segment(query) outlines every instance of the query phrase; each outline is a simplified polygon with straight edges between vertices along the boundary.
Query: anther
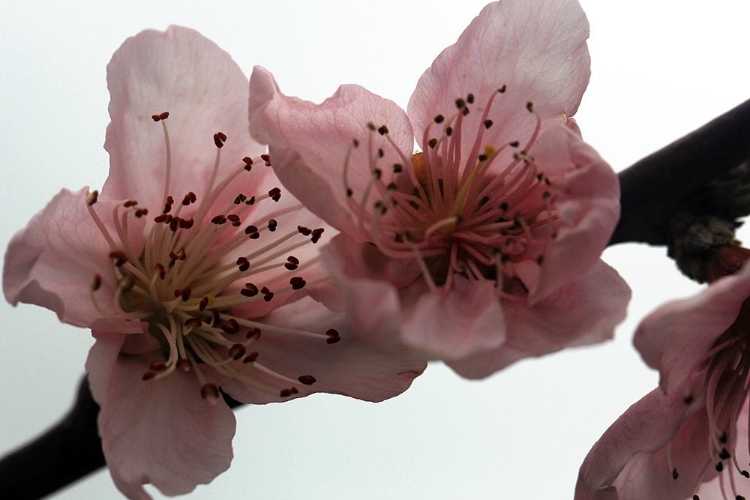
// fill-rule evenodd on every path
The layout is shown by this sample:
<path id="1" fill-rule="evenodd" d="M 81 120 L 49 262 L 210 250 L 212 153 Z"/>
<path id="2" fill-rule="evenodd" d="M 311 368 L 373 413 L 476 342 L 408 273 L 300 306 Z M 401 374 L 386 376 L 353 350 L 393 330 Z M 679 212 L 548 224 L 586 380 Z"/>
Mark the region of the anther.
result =
<path id="1" fill-rule="evenodd" d="M 245 257 L 239 257 L 236 262 L 236 264 L 238 267 L 240 272 L 244 272 L 250 269 L 250 264 L 249 260 Z"/>
<path id="2" fill-rule="evenodd" d="M 281 190 L 277 187 L 275 187 L 268 192 L 268 194 L 273 200 L 273 201 L 277 202 L 280 200 L 281 194 Z"/>
<path id="3" fill-rule="evenodd" d="M 467 103 L 472 104 L 474 101 L 474 95 L 471 93 L 469 93 L 466 99 Z"/>
<path id="4" fill-rule="evenodd" d="M 124 252 L 116 250 L 109 253 L 109 258 L 114 260 L 114 266 L 119 267 L 123 265 L 127 262 L 127 258 Z"/>
<path id="5" fill-rule="evenodd" d="M 309 236 L 312 232 L 312 230 L 306 226 L 298 225 L 297 230 L 298 228 L 298 232 L 305 236 Z"/>
<path id="6" fill-rule="evenodd" d="M 235 344 L 230 348 L 228 353 L 231 358 L 235 360 L 241 360 L 245 355 L 246 349 L 243 345 L 238 343 L 239 344 Z"/>
<path id="7" fill-rule="evenodd" d="M 444 119 L 443 115 L 437 115 L 434 119 L 435 123 L 439 124 L 443 122 L 444 120 Z"/>
<path id="8" fill-rule="evenodd" d="M 162 361 L 160 361 L 154 360 L 150 365 L 150 369 L 157 372 L 165 370 L 167 368 L 166 364 Z"/>
<path id="9" fill-rule="evenodd" d="M 201 326 L 202 322 L 200 318 L 194 317 L 190 317 L 192 318 L 187 319 L 184 324 L 186 327 L 197 328 Z"/>
<path id="10" fill-rule="evenodd" d="M 179 217 L 175 217 L 170 220 L 169 225 L 170 229 L 172 232 L 176 232 L 179 226 L 181 220 Z"/>
<path id="11" fill-rule="evenodd" d="M 239 194 L 235 199 L 233 203 L 236 205 L 238 205 L 245 202 L 247 199 L 247 197 L 243 194 Z"/>
<path id="12" fill-rule="evenodd" d="M 673 468 L 672 472 L 672 476 L 674 480 L 678 479 L 679 475 L 679 474 L 676 468 Z"/>
<path id="13" fill-rule="evenodd" d="M 383 158 L 384 156 L 384 150 L 382 148 L 378 148 L 377 152 L 378 158 Z"/>
<path id="14" fill-rule="evenodd" d="M 90 193 L 89 193 L 87 197 L 86 202 L 88 206 L 92 206 L 98 201 L 98 197 L 99 195 L 98 191 L 95 190 Z"/>
<path id="15" fill-rule="evenodd" d="M 726 444 L 728 439 L 727 433 L 725 431 L 724 434 L 723 432 L 719 438 L 719 439 L 722 444 Z"/>
<path id="16" fill-rule="evenodd" d="M 450 137 L 451 136 L 453 132 L 453 128 L 451 127 L 446 127 L 445 132 L 446 136 Z"/>
<path id="17" fill-rule="evenodd" d="M 399 164 L 400 163 L 395 163 L 393 166 L 393 173 L 401 173 L 403 170 L 403 165 Z"/>
<path id="18" fill-rule="evenodd" d="M 388 134 L 389 130 L 388 129 L 385 125 L 381 125 L 377 130 L 380 135 L 383 135 Z"/>
<path id="19" fill-rule="evenodd" d="M 146 208 L 140 208 L 136 210 L 134 214 L 136 218 L 140 218 L 148 214 L 148 209 Z"/>
<path id="20" fill-rule="evenodd" d="M 256 361 L 258 357 L 259 353 L 255 351 L 253 352 L 252 352 L 244 358 L 243 363 L 251 363 Z"/>
<path id="21" fill-rule="evenodd" d="M 201 394 L 202 398 L 206 400 L 211 404 L 215 404 L 216 400 L 219 398 L 219 394 L 218 390 L 217 385 L 210 383 L 204 385 L 201 389 Z"/>
<path id="22" fill-rule="evenodd" d="M 102 279 L 100 275 L 96 274 L 94 278 L 93 282 L 91 286 L 91 290 L 92 292 L 96 291 L 100 289 L 102 283 Z"/>
<path id="23" fill-rule="evenodd" d="M 234 227 L 238 227 L 241 225 L 241 221 L 239 216 L 235 214 L 229 214 L 228 216 L 227 214 L 227 219 Z"/>
<path id="24" fill-rule="evenodd" d="M 498 90 L 499 93 L 505 93 L 506 89 L 506 85 L 505 84 L 501 86 Z"/>
<path id="25" fill-rule="evenodd" d="M 123 206 L 126 208 L 130 208 L 136 206 L 138 202 L 135 200 L 127 200 L 123 202 Z"/>
<path id="26" fill-rule="evenodd" d="M 170 213 L 174 200 L 172 196 L 167 196 L 167 197 L 163 211 L 164 214 Z"/>
<path id="27" fill-rule="evenodd" d="M 202 297 L 199 303 L 199 311 L 204 311 L 208 305 L 209 301 L 209 300 L 208 296 L 203 296 L 205 297 Z"/>
<path id="28" fill-rule="evenodd" d="M 220 225 L 224 224 L 227 220 L 227 218 L 223 215 L 217 215 L 211 219 L 211 223 L 215 224 L 216 225 Z"/>
<path id="29" fill-rule="evenodd" d="M 746 478 L 750 478 L 750 474 L 747 470 L 743 470 L 739 473 L 742 473 L 740 474 Z"/>
<path id="30" fill-rule="evenodd" d="M 369 130 L 374 131 L 376 130 L 376 126 L 371 122 L 368 122 L 366 125 L 366 126 Z"/>
<path id="31" fill-rule="evenodd" d="M 722 472 L 723 470 L 723 462 L 718 462 L 715 466 L 715 470 L 718 472 Z"/>
<path id="32" fill-rule="evenodd" d="M 262 287 L 259 292 L 264 295 L 263 296 L 264 301 L 269 302 L 271 301 L 274 295 L 275 294 L 266 287 Z"/>
<path id="33" fill-rule="evenodd" d="M 324 228 L 318 228 L 313 230 L 311 234 L 312 234 L 311 241 L 313 244 L 317 243 L 320 239 L 324 231 Z"/>
<path id="34" fill-rule="evenodd" d="M 147 372 L 143 374 L 142 379 L 144 381 L 150 380 L 154 378 L 156 375 L 156 373 L 152 371 L 147 371 Z"/>
<path id="35" fill-rule="evenodd" d="M 245 234 L 247 234 L 248 235 L 250 239 L 257 239 L 261 236 L 260 235 L 259 231 L 257 227 L 258 226 L 250 225 L 245 229 Z"/>
<path id="36" fill-rule="evenodd" d="M 268 154 L 261 154 L 260 156 L 263 161 L 267 163 L 270 163 L 270 155 Z"/>
<path id="37" fill-rule="evenodd" d="M 246 297 L 252 297 L 256 296 L 259 292 L 259 290 L 255 284 L 251 283 L 246 283 L 244 288 L 240 291 L 241 295 L 242 295 Z"/>
<path id="38" fill-rule="evenodd" d="M 347 197 L 349 197 L 353 196 L 353 190 L 347 187 L 346 192 Z"/>
<path id="39" fill-rule="evenodd" d="M 294 277 L 290 279 L 290 286 L 291 284 L 293 290 L 298 290 L 302 289 L 306 285 L 306 281 L 301 277 Z"/>
<path id="40" fill-rule="evenodd" d="M 528 102 L 527 101 L 526 108 L 529 112 L 533 112 L 534 111 L 534 107 L 532 102 Z"/>
<path id="41" fill-rule="evenodd" d="M 180 298 L 181 297 L 183 301 L 188 301 L 192 292 L 190 287 L 186 287 L 181 290 Z"/>
<path id="42" fill-rule="evenodd" d="M 516 148 L 520 145 L 519 141 L 513 141 L 509 143 L 510 148 L 511 147 Z"/>
<path id="43" fill-rule="evenodd" d="M 252 168 L 253 161 L 252 158 L 248 157 L 243 157 L 242 161 L 245 163 L 244 169 L 249 172 Z"/>
<path id="44" fill-rule="evenodd" d="M 488 129 L 493 125 L 493 121 L 488 119 L 483 122 L 485 129 Z"/>
<path id="45" fill-rule="evenodd" d="M 282 397 L 288 397 L 295 394 L 298 394 L 298 390 L 296 388 L 292 387 L 290 388 L 281 390 L 279 394 L 281 398 Z"/>
<path id="46" fill-rule="evenodd" d="M 333 344 L 339 342 L 341 339 L 338 331 L 334 329 L 330 329 L 326 331 L 326 337 L 327 335 L 326 343 L 329 344 Z"/>
<path id="47" fill-rule="evenodd" d="M 432 149 L 434 149 L 437 144 L 437 139 L 435 138 L 431 138 L 428 142 L 428 146 Z"/>
<path id="48" fill-rule="evenodd" d="M 194 224 L 194 219 L 190 218 L 191 219 L 182 219 L 180 218 L 178 223 L 179 227 L 183 229 L 187 229 L 191 228 Z"/>
<path id="49" fill-rule="evenodd" d="M 290 257 L 287 257 L 287 261 L 285 264 L 285 268 L 288 270 L 294 270 L 298 269 L 299 261 L 296 257 L 292 256 L 288 256 Z"/>
<path id="50" fill-rule="evenodd" d="M 303 384 L 306 385 L 312 385 L 316 382 L 316 378 L 314 376 L 310 375 L 303 375 L 299 377 L 298 376 L 298 381 Z"/>
<path id="51" fill-rule="evenodd" d="M 458 109 L 462 109 L 465 108 L 466 104 L 466 103 L 463 99 L 459 98 L 455 100 L 455 104 Z"/>
<path id="52" fill-rule="evenodd" d="M 352 144 L 354 148 L 360 147 L 359 146 L 359 141 L 355 138 L 353 139 L 352 140 Z"/>
<path id="53" fill-rule="evenodd" d="M 260 328 L 256 327 L 250 327 L 247 332 L 246 334 L 246 338 L 249 339 L 258 340 L 261 336 L 261 332 Z M 256 354 L 256 359 L 257 357 L 257 352 Z"/>
<path id="54" fill-rule="evenodd" d="M 278 224 L 276 220 L 276 219 L 272 219 L 274 218 L 268 220 L 268 230 L 272 232 L 274 232 L 277 228 Z"/>
<path id="55" fill-rule="evenodd" d="M 158 263 L 154 266 L 154 268 L 158 275 L 160 279 L 164 279 L 166 275 L 166 269 L 162 264 Z"/>

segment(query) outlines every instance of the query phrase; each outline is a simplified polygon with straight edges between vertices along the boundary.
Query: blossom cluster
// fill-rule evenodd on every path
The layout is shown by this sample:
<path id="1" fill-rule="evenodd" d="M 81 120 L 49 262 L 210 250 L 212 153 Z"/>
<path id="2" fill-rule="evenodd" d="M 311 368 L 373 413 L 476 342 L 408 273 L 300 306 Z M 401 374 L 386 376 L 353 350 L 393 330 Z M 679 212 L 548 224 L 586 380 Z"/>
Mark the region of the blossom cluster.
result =
<path id="1" fill-rule="evenodd" d="M 123 42 L 107 67 L 111 119 L 104 144 L 110 156 L 109 176 L 101 189 L 63 190 L 12 239 L 5 255 L 3 289 L 7 300 L 51 308 L 62 322 L 90 330 L 95 340 L 86 363 L 92 395 L 100 407 L 98 426 L 109 471 L 118 489 L 128 498 L 150 498 L 143 485 L 152 484 L 166 495 L 186 494 L 229 468 L 236 420 L 225 399 L 248 404 L 280 403 L 321 391 L 376 402 L 402 394 L 431 361 L 442 362 L 464 378 L 483 379 L 522 359 L 607 341 L 624 318 L 631 291 L 616 271 L 600 259 L 620 216 L 618 176 L 585 140 L 574 118 L 589 80 L 588 22 L 577 0 L 502 0 L 489 4 L 420 77 L 406 109 L 357 85 L 344 85 L 320 105 L 284 94 L 269 70 L 255 66 L 249 79 L 227 53 L 192 29 L 173 26 L 163 32 L 146 30 Z M 644 320 L 634 340 L 648 365 L 661 371 L 662 385 L 630 408 L 596 444 L 581 468 L 575 499 L 742 498 L 747 470 L 749 356 L 746 335 L 750 319 L 750 268 L 716 280 L 701 296 L 666 305 Z"/>

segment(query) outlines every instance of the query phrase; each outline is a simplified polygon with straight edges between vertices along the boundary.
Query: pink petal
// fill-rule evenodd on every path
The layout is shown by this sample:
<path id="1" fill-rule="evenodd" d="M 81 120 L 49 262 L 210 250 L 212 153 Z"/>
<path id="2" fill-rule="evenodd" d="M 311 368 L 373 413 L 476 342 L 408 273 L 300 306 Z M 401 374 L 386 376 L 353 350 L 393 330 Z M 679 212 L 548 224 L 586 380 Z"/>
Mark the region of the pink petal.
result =
<path id="1" fill-rule="evenodd" d="M 112 261 L 109 257 L 111 250 L 88 211 L 85 203 L 89 191 L 85 188 L 74 193 L 64 189 L 39 213 L 33 218 L 25 229 L 14 236 L 6 251 L 3 278 L 3 289 L 8 300 L 15 305 L 19 302 L 30 303 L 45 307 L 56 312 L 61 321 L 81 327 L 90 327 L 97 322 L 108 329 L 122 333 L 141 331 L 140 323 L 120 319 L 113 300 L 116 283 Z M 132 237 L 130 243 L 135 253 L 139 254 L 144 243 L 142 232 L 143 222 L 132 221 L 129 233 Z M 94 206 L 110 233 L 114 234 L 110 215 L 115 204 L 101 201 Z M 99 308 L 92 303 L 92 285 L 97 275 L 101 277 L 101 287 L 93 295 Z"/>
<path id="2" fill-rule="evenodd" d="M 409 310 L 401 326 L 403 342 L 443 360 L 463 359 L 485 351 L 498 348 L 505 340 L 505 321 L 493 281 L 483 280 L 470 280 L 457 274 L 450 289 L 440 289 L 423 294 Z"/>
<path id="3" fill-rule="evenodd" d="M 531 101 L 543 118 L 574 114 L 588 82 L 590 61 L 586 41 L 589 32 L 587 18 L 576 0 L 549 0 L 515 1 L 506 0 L 488 4 L 467 28 L 456 43 L 443 51 L 420 79 L 408 107 L 417 138 L 424 149 L 422 133 L 437 114 L 448 115 L 456 111 L 455 100 L 473 93 L 481 109 L 493 93 L 504 84 L 507 92 L 494 104 L 490 117 L 496 125 L 487 131 L 485 142 L 497 146 L 516 140 L 525 141 L 535 123 L 526 110 L 526 103 Z M 467 116 L 467 127 L 475 131 L 480 125 L 480 111 Z M 472 134 L 465 134 L 463 150 L 467 151 L 473 141 Z"/>
<path id="4" fill-rule="evenodd" d="M 549 177 L 556 192 L 556 207 L 561 218 L 561 225 L 557 232 L 557 236 L 547 249 L 538 282 L 529 293 L 529 302 L 536 302 L 585 271 L 598 261 L 611 236 L 620 214 L 618 178 L 609 165 L 568 126 L 556 125 L 546 130 L 540 137 L 531 153 L 539 170 Z"/>
<path id="5" fill-rule="evenodd" d="M 672 301 L 660 307 L 641 322 L 634 336 L 634 345 L 649 366 L 660 370 L 662 387 L 671 392 L 674 385 L 679 384 L 704 360 L 706 355 L 718 337 L 732 325 L 737 317 L 744 301 L 750 296 L 750 265 L 746 265 L 737 274 L 725 277 L 713 283 L 706 289 L 691 298 Z"/>
<path id="6" fill-rule="evenodd" d="M 306 338 L 288 334 L 275 333 L 272 329 L 266 330 L 252 348 L 259 353 L 257 360 L 273 370 L 293 379 L 306 375 L 312 375 L 317 381 L 312 385 L 296 385 L 300 397 L 315 392 L 335 393 L 370 401 L 380 401 L 396 396 L 408 388 L 415 377 L 422 373 L 426 365 L 424 361 L 375 351 L 369 344 L 359 339 L 341 314 L 334 314 L 310 298 L 305 298 L 276 310 L 263 320 L 271 324 L 321 333 L 333 327 L 340 333 L 341 341 L 328 345 L 325 340 Z M 251 403 L 263 403 L 285 399 L 274 393 L 266 393 L 247 387 L 230 378 L 222 385 L 222 389 L 239 401 Z M 260 372 L 250 371 L 258 380 L 264 380 Z"/>
<path id="7" fill-rule="evenodd" d="M 107 81 L 111 96 L 109 110 L 111 122 L 108 128 L 105 146 L 111 157 L 110 174 L 103 190 L 104 198 L 117 199 L 135 198 L 142 205 L 157 211 L 164 201 L 166 166 L 165 142 L 161 124 L 153 121 L 150 116 L 166 111 L 171 113 L 166 122 L 169 130 L 172 156 L 172 173 L 168 193 L 179 199 L 192 190 L 201 201 L 213 168 L 216 152 L 212 136 L 220 130 L 229 137 L 222 151 L 224 163 L 240 166 L 242 157 L 260 154 L 263 148 L 251 140 L 247 132 L 247 118 L 245 112 L 248 98 L 247 79 L 232 58 L 212 42 L 193 30 L 172 26 L 165 32 L 147 30 L 125 41 L 115 53 L 108 67 Z"/>
<path id="8" fill-rule="evenodd" d="M 706 415 L 701 407 L 691 413 L 687 410 L 697 407 L 684 405 L 683 396 L 668 396 L 658 387 L 627 410 L 603 435 L 588 454 L 580 469 L 575 500 L 617 499 L 622 500 L 662 500 L 667 498 L 688 499 L 695 492 L 699 478 L 708 460 Z M 670 447 L 673 467 L 678 470 L 678 478 L 674 479 L 668 465 L 667 446 L 671 441 Z"/>
<path id="9" fill-rule="evenodd" d="M 124 336 L 98 336 L 95 332 L 96 342 L 91 350 L 86 364 L 93 395 L 101 407 L 98 423 L 106 460 L 114 480 L 124 494 L 138 492 L 136 498 L 148 498 L 141 485 L 151 483 L 166 495 L 188 494 L 198 484 L 206 484 L 229 467 L 232 457 L 231 440 L 235 431 L 235 420 L 232 411 L 221 401 L 213 405 L 202 399 L 195 375 L 178 371 L 163 379 L 143 381 L 141 377 L 148 370 L 149 360 L 147 356 L 118 356 Z"/>
<path id="10" fill-rule="evenodd" d="M 569 347 L 598 343 L 611 338 L 616 325 L 624 319 L 626 306 L 630 298 L 630 290 L 614 269 L 600 261 L 578 279 L 561 287 L 557 294 L 533 305 L 510 301 L 503 303 L 507 339 L 504 345 L 497 348 L 460 361 L 448 361 L 448 365 L 461 375 L 468 378 L 483 378 L 523 358 L 539 356 Z"/>
<path id="11" fill-rule="evenodd" d="M 286 188 L 313 212 L 341 231 L 366 239 L 367 235 L 360 230 L 357 209 L 354 214 L 349 204 L 352 200 L 359 204 L 372 174 L 372 160 L 380 147 L 384 156 L 378 160 L 379 168 L 388 167 L 382 174 L 389 177 L 392 164 L 410 162 L 413 149 L 413 137 L 408 119 L 403 111 L 393 102 L 379 97 L 358 86 L 342 85 L 334 95 L 319 105 L 282 94 L 271 74 L 261 67 L 255 67 L 250 82 L 250 131 L 256 139 L 270 144 L 271 158 L 276 172 Z M 390 136 L 407 159 L 400 157 L 382 135 L 367 128 L 369 122 L 376 126 L 387 125 Z M 353 139 L 359 140 L 359 147 L 351 150 L 347 180 L 354 195 L 348 199 L 343 177 L 344 167 Z M 372 207 L 366 206 L 366 211 L 371 211 Z"/>

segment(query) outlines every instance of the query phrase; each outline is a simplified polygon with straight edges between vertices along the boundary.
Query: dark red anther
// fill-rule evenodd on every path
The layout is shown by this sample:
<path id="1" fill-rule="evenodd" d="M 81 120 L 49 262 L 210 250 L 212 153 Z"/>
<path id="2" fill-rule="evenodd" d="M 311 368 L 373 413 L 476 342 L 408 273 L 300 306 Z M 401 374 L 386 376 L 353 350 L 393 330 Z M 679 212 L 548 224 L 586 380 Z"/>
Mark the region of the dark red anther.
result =
<path id="1" fill-rule="evenodd" d="M 251 171 L 253 162 L 252 158 L 248 157 L 244 157 L 242 160 L 245 164 L 244 169 L 247 171 Z"/>
<path id="2" fill-rule="evenodd" d="M 153 114 L 151 117 L 154 122 L 159 122 L 160 120 L 160 116 L 157 114 Z"/>
<path id="3" fill-rule="evenodd" d="M 299 225 L 297 229 L 298 229 L 298 232 L 305 236 L 309 236 L 312 232 L 313 231 L 309 228 L 304 226 Z"/>
<path id="4" fill-rule="evenodd" d="M 192 367 L 192 363 L 190 360 L 186 359 L 179 359 L 177 362 L 176 367 L 179 368 L 185 372 L 186 372 L 190 371 Z"/>
<path id="5" fill-rule="evenodd" d="M 217 148 L 222 148 L 227 139 L 226 135 L 220 132 L 219 132 L 213 135 L 214 142 Z"/>
<path id="6" fill-rule="evenodd" d="M 437 140 L 436 138 L 432 138 L 428 140 L 428 146 L 432 149 L 434 149 L 437 144 Z"/>
<path id="7" fill-rule="evenodd" d="M 110 252 L 109 258 L 114 260 L 114 264 L 117 268 L 123 265 L 127 262 L 127 258 L 124 252 L 117 250 Z"/>
<path id="8" fill-rule="evenodd" d="M 247 197 L 243 194 L 240 193 L 234 200 L 234 204 L 238 205 L 245 202 L 247 199 Z"/>
<path id="9" fill-rule="evenodd" d="M 211 310 L 212 316 L 212 320 L 213 318 L 212 325 L 214 326 L 218 325 L 221 320 L 220 314 L 218 310 L 217 309 L 213 309 Z"/>
<path id="10" fill-rule="evenodd" d="M 239 257 L 236 262 L 236 264 L 241 272 L 244 272 L 250 269 L 250 264 L 249 260 L 245 257 Z"/>
<path id="11" fill-rule="evenodd" d="M 191 199 L 189 195 L 190 194 L 186 194 L 181 202 L 183 206 L 187 206 L 191 204 Z"/>
<path id="12" fill-rule="evenodd" d="M 455 104 L 458 109 L 461 109 L 465 107 L 466 106 L 466 102 L 462 99 L 460 98 L 455 100 Z"/>
<path id="13" fill-rule="evenodd" d="M 369 130 L 374 131 L 376 130 L 376 126 L 372 122 L 368 122 L 366 125 Z"/>
<path id="14" fill-rule="evenodd" d="M 187 287 L 183 288 L 180 295 L 183 301 L 188 301 L 191 295 L 192 291 L 190 287 Z"/>
<path id="15" fill-rule="evenodd" d="M 276 220 L 276 219 L 271 218 L 273 219 L 269 219 L 268 224 L 268 229 L 269 231 L 274 232 L 277 228 L 278 224 Z"/>
<path id="16" fill-rule="evenodd" d="M 313 230 L 311 234 L 312 234 L 311 240 L 313 244 L 317 243 L 320 239 L 324 231 L 324 228 L 318 228 L 314 230 Z"/>
<path id="17" fill-rule="evenodd" d="M 188 219 L 180 219 L 179 226 L 179 227 L 183 229 L 187 229 L 191 228 L 194 224 L 194 220 L 195 219 L 192 218 Z"/>
<path id="18" fill-rule="evenodd" d="M 235 360 L 239 360 L 243 358 L 246 352 L 246 348 L 241 344 L 238 343 L 231 346 L 228 353 L 231 358 Z"/>
<path id="19" fill-rule="evenodd" d="M 290 388 L 281 390 L 280 393 L 280 397 L 291 397 L 289 396 L 294 395 L 298 394 L 298 390 L 296 388 L 292 387 Z"/>
<path id="20" fill-rule="evenodd" d="M 213 404 L 219 397 L 219 393 L 218 388 L 215 384 L 209 383 L 204 385 L 201 389 L 201 397 L 206 400 Z"/>
<path id="21" fill-rule="evenodd" d="M 316 378 L 314 376 L 310 375 L 303 375 L 299 377 L 298 376 L 298 381 L 303 384 L 306 385 L 312 385 L 316 382 Z"/>
<path id="22" fill-rule="evenodd" d="M 296 270 L 298 267 L 299 263 L 299 259 L 293 256 L 289 256 L 285 265 L 286 270 Z"/>
<path id="23" fill-rule="evenodd" d="M 403 170 L 403 165 L 402 165 L 398 163 L 394 163 L 392 169 L 393 167 L 393 173 L 401 173 Z"/>
<path id="24" fill-rule="evenodd" d="M 341 339 L 338 331 L 334 329 L 330 329 L 326 331 L 326 337 L 327 335 L 326 343 L 329 344 L 333 344 L 339 342 Z"/>
<path id="25" fill-rule="evenodd" d="M 148 209 L 146 208 L 140 208 L 136 210 L 134 214 L 136 218 L 140 218 L 148 214 Z"/>
<path id="26" fill-rule="evenodd" d="M 439 114 L 440 115 L 435 116 L 434 121 L 438 124 L 442 123 L 444 120 L 444 116 Z"/>
<path id="27" fill-rule="evenodd" d="M 96 274 L 94 278 L 93 282 L 91 286 L 91 291 L 94 292 L 100 289 L 102 283 L 102 279 L 100 275 Z"/>
<path id="28" fill-rule="evenodd" d="M 385 135 L 389 132 L 388 128 L 384 125 L 381 125 L 377 130 L 380 135 Z"/>
<path id="29" fill-rule="evenodd" d="M 211 223 L 215 224 L 216 225 L 220 225 L 225 224 L 227 220 L 226 216 L 220 214 L 216 216 L 211 219 Z"/>
<path id="30" fill-rule="evenodd" d="M 98 201 L 98 197 L 99 195 L 98 191 L 94 190 L 95 191 L 90 192 L 87 197 L 86 202 L 88 206 L 92 206 Z"/>
<path id="31" fill-rule="evenodd" d="M 251 363 L 256 361 L 258 357 L 259 353 L 255 351 L 249 354 L 244 358 L 243 363 Z"/>
<path id="32" fill-rule="evenodd" d="M 534 107 L 532 102 L 528 102 L 527 101 L 526 108 L 529 112 L 533 112 L 534 111 Z"/>
<path id="33" fill-rule="evenodd" d="M 170 251 L 169 254 L 170 259 L 173 261 L 177 261 L 179 258 L 177 254 L 173 251 Z"/>
<path id="34" fill-rule="evenodd" d="M 206 308 L 209 302 L 209 300 L 208 296 L 204 296 L 200 301 L 199 306 L 199 311 L 204 311 Z"/>
<path id="35" fill-rule="evenodd" d="M 472 104 L 474 101 L 474 95 L 471 93 L 469 93 L 466 99 L 467 103 Z"/>
<path id="36" fill-rule="evenodd" d="M 152 371 L 147 371 L 147 372 L 143 374 L 142 379 L 144 381 L 150 380 L 154 378 L 156 375 L 156 373 Z"/>
<path id="37" fill-rule="evenodd" d="M 290 279 L 290 286 L 291 284 L 293 290 L 298 290 L 302 289 L 306 285 L 306 281 L 301 277 L 294 277 Z"/>
<path id="38" fill-rule="evenodd" d="M 268 195 L 276 202 L 280 201 L 281 194 L 281 190 L 277 187 L 273 187 L 268 193 Z"/>
<path id="39" fill-rule="evenodd" d="M 229 335 L 232 335 L 236 333 L 236 331 L 233 326 L 230 322 L 224 322 L 219 325 L 222 331 Z"/>
<path id="40" fill-rule="evenodd" d="M 358 139 L 354 138 L 353 140 L 352 138 L 352 144 L 354 148 L 358 148 L 360 143 Z"/>
<path id="41" fill-rule="evenodd" d="M 252 297 L 258 294 L 259 293 L 259 289 L 258 288 L 255 284 L 251 283 L 246 283 L 244 289 L 240 291 L 243 296 Z"/>
<path id="42" fill-rule="evenodd" d="M 500 93 L 505 93 L 506 89 L 507 88 L 505 84 L 498 89 L 499 94 Z"/>
<path id="43" fill-rule="evenodd" d="M 160 214 L 160 215 L 154 218 L 154 222 L 158 223 L 162 223 L 167 221 L 167 220 L 171 218 L 172 217 L 168 214 Z"/>
<path id="44" fill-rule="evenodd" d="M 150 365 L 150 369 L 157 372 L 165 370 L 167 367 L 165 363 L 166 362 L 154 360 Z"/>
<path id="45" fill-rule="evenodd" d="M 181 220 L 179 217 L 173 217 L 169 224 L 169 227 L 172 232 L 176 232 L 179 226 L 179 224 Z"/>
<path id="46" fill-rule="evenodd" d="M 227 220 L 235 227 L 237 227 L 241 225 L 240 217 L 238 215 L 234 214 L 230 214 L 228 215 L 227 216 Z"/>
<path id="47" fill-rule="evenodd" d="M 246 337 L 248 339 L 258 340 L 261 336 L 261 332 L 260 328 L 256 327 L 250 327 L 247 332 Z"/>
<path id="48" fill-rule="evenodd" d="M 274 293 L 269 291 L 263 293 L 263 297 L 264 301 L 269 302 L 271 301 L 274 295 Z"/>
<path id="49" fill-rule="evenodd" d="M 133 207 L 137 205 L 137 201 L 135 200 L 127 200 L 123 202 L 123 206 L 126 208 L 128 208 Z"/>
<path id="50" fill-rule="evenodd" d="M 161 279 L 164 279 L 166 275 L 166 269 L 162 264 L 158 263 L 153 267 L 158 274 Z"/>
<path id="51" fill-rule="evenodd" d="M 251 196 L 250 199 L 249 197 L 245 203 L 246 205 L 250 205 L 249 206 L 254 204 L 256 199 L 255 200 L 255 196 Z"/>
<path id="52" fill-rule="evenodd" d="M 268 154 L 261 154 L 260 156 L 263 161 L 267 163 L 270 163 L 270 155 Z"/>
<path id="53" fill-rule="evenodd" d="M 197 328 L 201 326 L 203 321 L 199 318 L 195 317 L 190 317 L 192 318 L 187 319 L 184 324 L 186 327 Z"/>

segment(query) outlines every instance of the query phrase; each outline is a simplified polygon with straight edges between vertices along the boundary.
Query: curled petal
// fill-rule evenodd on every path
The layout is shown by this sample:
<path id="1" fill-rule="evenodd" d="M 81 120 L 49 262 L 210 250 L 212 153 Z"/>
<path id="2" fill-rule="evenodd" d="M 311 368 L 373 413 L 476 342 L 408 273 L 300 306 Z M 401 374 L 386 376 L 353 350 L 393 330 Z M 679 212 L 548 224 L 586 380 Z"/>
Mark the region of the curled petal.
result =
<path id="1" fill-rule="evenodd" d="M 3 276 L 3 289 L 8 300 L 15 305 L 19 302 L 30 303 L 45 307 L 56 312 L 61 321 L 77 326 L 90 327 L 96 324 L 121 333 L 141 331 L 140 322 L 120 319 L 113 302 L 115 282 L 112 260 L 109 255 L 112 250 L 87 210 L 86 201 L 89 191 L 85 188 L 74 193 L 64 189 L 50 201 L 46 208 L 34 217 L 26 228 L 14 236 L 6 252 Z M 115 204 L 101 201 L 94 206 L 108 230 L 114 232 L 110 215 Z M 133 230 L 130 243 L 134 252 L 139 252 L 144 243 L 143 238 L 137 230 Z M 99 289 L 93 292 L 98 308 L 92 303 L 92 288 L 96 280 L 101 280 Z"/>
<path id="2" fill-rule="evenodd" d="M 339 230 L 366 240 L 367 235 L 361 231 L 357 220 L 360 209 L 353 209 L 351 204 L 362 204 L 364 195 L 373 177 L 375 168 L 381 168 L 383 176 L 390 175 L 394 163 L 404 164 L 405 160 L 396 151 L 404 153 L 410 162 L 413 146 L 413 137 L 407 116 L 395 103 L 377 96 L 356 85 L 342 85 L 335 94 L 319 105 L 282 94 L 271 74 L 261 67 L 255 67 L 250 80 L 250 131 L 258 140 L 269 143 L 271 156 L 277 174 L 287 189 L 311 210 Z M 390 139 L 398 146 L 394 148 L 378 131 L 368 129 L 368 123 L 377 128 L 386 125 Z M 365 200 L 362 210 L 369 213 L 374 209 Z M 351 189 L 352 195 L 347 197 L 347 188 Z M 349 168 L 344 172 L 348 156 Z M 352 146 L 355 139 L 360 146 Z"/>

